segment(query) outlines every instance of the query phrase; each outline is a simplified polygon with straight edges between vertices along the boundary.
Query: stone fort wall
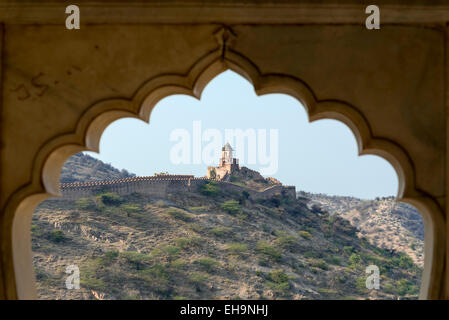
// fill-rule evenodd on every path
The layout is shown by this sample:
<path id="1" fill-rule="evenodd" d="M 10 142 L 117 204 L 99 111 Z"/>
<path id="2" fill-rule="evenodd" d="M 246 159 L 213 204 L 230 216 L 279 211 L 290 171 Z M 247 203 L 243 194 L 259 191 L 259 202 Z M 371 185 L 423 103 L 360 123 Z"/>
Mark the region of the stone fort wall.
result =
<path id="1" fill-rule="evenodd" d="M 74 200 L 81 198 L 91 197 L 103 192 L 113 192 L 122 195 L 137 193 L 145 194 L 157 198 L 165 198 L 168 194 L 182 192 L 196 192 L 199 186 L 206 183 L 211 180 L 205 177 L 195 177 L 192 175 L 162 175 L 160 176 L 138 177 L 110 180 L 80 183 L 69 183 L 61 184 L 60 187 L 63 199 Z M 282 194 L 293 199 L 297 197 L 295 187 L 278 185 L 271 186 L 261 191 L 246 188 L 229 182 L 217 181 L 221 191 L 240 194 L 244 191 L 249 192 L 249 197 L 254 200 L 261 199 L 268 199 L 277 194 Z"/>
<path id="2" fill-rule="evenodd" d="M 288 197 L 294 199 L 296 198 L 296 190 L 294 186 L 273 185 L 261 191 L 259 191 L 237 185 L 230 182 L 225 182 L 221 181 L 219 183 L 221 190 L 227 192 L 232 193 L 232 192 L 241 194 L 244 190 L 249 193 L 249 198 L 254 200 L 263 199 L 268 199 L 278 194 L 283 194 Z"/>

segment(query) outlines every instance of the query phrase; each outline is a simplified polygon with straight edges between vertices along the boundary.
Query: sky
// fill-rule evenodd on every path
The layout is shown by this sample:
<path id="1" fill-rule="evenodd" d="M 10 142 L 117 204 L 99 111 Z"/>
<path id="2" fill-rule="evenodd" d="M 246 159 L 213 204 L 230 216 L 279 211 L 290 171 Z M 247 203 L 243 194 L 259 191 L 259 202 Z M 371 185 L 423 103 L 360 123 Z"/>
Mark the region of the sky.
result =
<path id="1" fill-rule="evenodd" d="M 125 169 L 140 176 L 146 176 L 161 172 L 173 174 L 193 174 L 197 176 L 204 176 L 209 165 L 218 165 L 222 145 L 228 141 L 234 149 L 234 157 L 239 158 L 240 164 L 277 179 L 285 185 L 294 185 L 298 191 L 349 196 L 367 199 L 397 194 L 398 180 L 396 172 L 386 160 L 374 155 L 358 156 L 355 137 L 346 125 L 336 120 L 320 120 L 309 123 L 305 108 L 293 97 L 282 94 L 272 94 L 257 96 L 251 83 L 232 71 L 226 71 L 212 80 L 204 90 L 200 100 L 184 95 L 175 95 L 164 98 L 153 109 L 149 124 L 139 119 L 126 118 L 115 121 L 103 133 L 100 143 L 100 153 L 85 152 L 119 169 Z"/>

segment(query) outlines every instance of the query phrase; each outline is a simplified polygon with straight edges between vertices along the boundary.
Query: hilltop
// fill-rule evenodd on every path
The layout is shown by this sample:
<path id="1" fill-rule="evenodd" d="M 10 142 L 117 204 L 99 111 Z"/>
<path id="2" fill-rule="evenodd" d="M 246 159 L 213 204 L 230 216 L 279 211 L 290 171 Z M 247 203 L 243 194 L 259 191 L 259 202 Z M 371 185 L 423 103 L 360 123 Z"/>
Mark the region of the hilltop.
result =
<path id="1" fill-rule="evenodd" d="M 60 179 L 60 183 L 86 182 L 91 181 L 97 181 L 115 179 L 134 177 L 135 174 L 130 173 L 126 170 L 119 170 L 112 166 L 86 154 L 78 153 L 69 158 L 64 165 L 61 171 Z"/>
<path id="2" fill-rule="evenodd" d="M 122 196 L 109 192 L 103 192 L 91 197 L 74 200 L 53 200 L 42 203 L 34 214 L 32 228 L 32 242 L 39 297 L 43 299 L 227 299 L 235 298 L 254 299 L 315 299 L 416 298 L 420 282 L 421 268 L 406 254 L 381 248 L 373 244 L 343 217 L 313 206 L 313 199 L 303 196 L 295 200 L 278 195 L 265 200 L 252 201 L 245 193 L 230 193 L 223 190 L 220 183 L 212 181 L 189 193 L 175 193 L 163 198 L 153 198 L 137 193 Z M 256 189 L 279 183 L 273 179 L 265 179 L 248 169 L 229 177 L 231 182 Z M 65 290 L 65 267 L 72 264 L 79 265 L 81 277 L 81 290 Z M 369 290 L 365 288 L 365 267 L 370 264 L 378 265 L 381 272 L 381 290 Z M 79 179 L 83 179 L 84 168 L 72 166 L 70 161 L 65 164 Z"/>

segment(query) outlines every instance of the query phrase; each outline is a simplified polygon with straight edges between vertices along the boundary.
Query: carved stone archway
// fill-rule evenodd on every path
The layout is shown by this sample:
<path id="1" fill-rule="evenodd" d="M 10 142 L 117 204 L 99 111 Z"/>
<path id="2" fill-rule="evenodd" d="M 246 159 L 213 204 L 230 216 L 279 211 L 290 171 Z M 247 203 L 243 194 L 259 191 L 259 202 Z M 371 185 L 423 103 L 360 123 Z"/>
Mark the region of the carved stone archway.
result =
<path id="1" fill-rule="evenodd" d="M 441 142 L 427 137 L 428 127 L 440 130 L 440 122 L 433 118 L 423 123 L 407 117 L 400 123 L 392 113 L 392 120 L 371 106 L 373 93 L 364 87 L 366 91 L 343 98 L 338 86 L 333 87 L 330 79 L 315 75 L 313 71 L 334 67 L 338 73 L 338 67 L 330 62 L 298 68 L 304 55 L 289 46 L 297 41 L 303 44 L 308 60 L 314 62 L 314 55 L 325 55 L 321 49 L 331 37 L 337 37 L 340 41 L 330 54 L 345 62 L 346 46 L 347 41 L 356 41 L 368 52 L 370 48 L 362 37 L 366 31 L 356 26 L 345 26 L 341 28 L 308 26 L 231 26 L 207 25 L 203 26 L 183 26 L 186 40 L 178 35 L 179 27 L 166 26 L 137 29 L 137 36 L 158 36 L 165 45 L 176 53 L 167 57 L 159 57 L 153 62 L 149 58 L 128 53 L 128 58 L 137 60 L 139 64 L 126 67 L 131 71 L 148 63 L 155 71 L 147 75 L 143 72 L 122 91 L 116 87 L 120 73 L 104 76 L 115 93 L 101 87 L 86 88 L 77 82 L 79 91 L 90 96 L 84 100 L 70 104 L 63 96 L 69 97 L 75 82 L 67 81 L 68 86 L 61 89 L 37 81 L 41 76 L 67 69 L 66 65 L 56 65 L 53 69 L 50 61 L 44 61 L 44 65 L 50 69 L 38 73 L 34 62 L 24 63 L 23 67 L 17 67 L 25 55 L 11 56 L 24 46 L 13 38 L 23 32 L 26 39 L 37 33 L 36 51 L 41 54 L 49 49 L 37 41 L 50 38 L 50 27 L 35 31 L 32 27 L 14 27 L 5 29 L 4 58 L 7 62 L 3 84 L 5 95 L 3 108 L 7 110 L 6 121 L 14 119 L 15 112 L 21 112 L 23 99 L 28 106 L 45 107 L 50 102 L 58 101 L 65 106 L 61 109 L 52 106 L 46 115 L 56 121 L 61 110 L 68 110 L 65 126 L 52 128 L 36 127 L 36 132 L 43 132 L 42 136 L 30 139 L 30 161 L 14 165 L 27 173 L 8 186 L 11 176 L 5 177 L 6 197 L 2 199 L 1 234 L 1 298 L 36 298 L 31 256 L 30 225 L 33 209 L 44 199 L 59 194 L 59 173 L 66 159 L 71 155 L 84 150 L 97 151 L 101 134 L 110 123 L 122 117 L 136 117 L 149 122 L 151 112 L 156 103 L 168 95 L 187 94 L 199 99 L 202 91 L 209 81 L 225 70 L 233 70 L 250 81 L 258 94 L 283 93 L 295 97 L 306 108 L 311 121 L 324 118 L 338 119 L 348 125 L 356 137 L 360 154 L 376 154 L 390 162 L 397 172 L 399 179 L 398 198 L 415 206 L 423 215 L 425 226 L 425 266 L 420 297 L 434 299 L 447 297 L 445 274 L 446 243 L 444 177 L 426 177 L 427 173 L 436 169 L 424 164 L 428 158 L 419 159 L 420 151 L 412 145 L 424 145 L 427 138 L 433 143 L 429 148 L 437 150 Z M 442 31 L 434 29 L 420 29 L 391 26 L 381 38 L 372 37 L 372 41 L 393 41 L 398 36 L 404 37 L 421 36 L 420 45 L 434 54 L 435 63 L 425 66 L 436 70 L 444 62 L 443 51 L 439 46 Z M 429 87 L 422 95 L 413 92 L 404 84 L 397 84 L 387 71 L 368 69 L 362 72 L 374 72 L 371 78 L 377 91 L 382 93 L 382 81 L 392 81 L 392 86 L 398 86 L 399 94 L 388 92 L 391 108 L 399 101 L 403 90 L 409 90 L 419 102 L 428 96 Z M 31 82 L 38 90 L 48 86 L 49 102 L 16 95 L 15 86 L 31 74 Z M 113 31 L 93 25 L 91 38 L 85 41 L 89 45 L 96 43 L 100 34 L 110 42 L 114 39 Z M 22 147 L 14 145 L 14 130 L 10 124 L 6 130 L 6 146 L 16 158 Z M 280 49 L 269 58 L 259 51 L 265 37 L 270 38 Z M 145 50 L 145 45 L 127 49 L 128 43 L 110 43 L 110 47 L 122 53 L 126 49 L 137 54 Z M 107 65 L 93 65 L 83 70 L 82 78 L 100 74 Z M 419 77 L 432 77 L 418 68 L 410 71 L 409 82 Z M 437 113 L 441 106 L 436 102 L 443 91 L 436 91 L 435 101 L 429 98 L 429 107 Z M 119 31 L 129 36 L 136 31 L 136 27 L 124 27 Z M 379 120 L 396 125 L 389 134 Z M 440 161 L 439 154 L 431 155 L 437 169 L 445 160 Z M 3 162 L 2 171 L 13 169 L 12 160 Z M 398 43 L 396 50 L 411 50 L 407 43 Z M 62 39 L 60 54 L 71 49 Z M 320 38 L 316 43 L 311 43 L 310 31 Z M 349 86 L 352 74 L 347 79 L 341 69 L 343 81 Z M 29 122 L 23 120 L 18 126 L 24 130 Z M 88 55 L 84 55 L 80 60 L 89 63 Z M 394 60 L 403 58 L 389 53 Z M 84 50 L 84 43 L 79 45 L 80 51 Z M 124 81 L 132 79 L 127 73 Z M 422 137 L 412 135 L 416 130 Z M 283 47 L 282 40 L 290 41 Z M 112 62 L 118 57 L 109 57 Z M 182 60 L 174 64 L 176 58 Z"/>

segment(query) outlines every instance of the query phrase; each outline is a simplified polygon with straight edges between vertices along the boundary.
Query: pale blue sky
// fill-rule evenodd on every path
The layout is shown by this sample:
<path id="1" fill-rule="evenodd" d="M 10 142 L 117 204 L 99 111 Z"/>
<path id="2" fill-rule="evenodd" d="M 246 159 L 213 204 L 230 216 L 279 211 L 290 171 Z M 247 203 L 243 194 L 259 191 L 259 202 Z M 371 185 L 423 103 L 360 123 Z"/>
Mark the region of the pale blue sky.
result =
<path id="1" fill-rule="evenodd" d="M 193 174 L 197 176 L 205 176 L 207 164 L 176 164 L 171 161 L 170 152 L 177 142 L 170 140 L 170 134 L 177 129 L 186 129 L 193 140 L 193 121 L 201 121 L 202 129 L 218 129 L 224 137 L 225 129 L 265 129 L 269 137 L 269 129 L 277 129 L 279 134 L 278 171 L 271 175 L 286 185 L 295 185 L 297 189 L 317 193 L 354 196 L 362 198 L 373 198 L 379 196 L 396 195 L 398 185 L 397 176 L 391 165 L 386 160 L 372 155 L 358 156 L 355 138 L 350 130 L 343 123 L 333 120 L 320 120 L 309 124 L 305 110 L 299 102 L 288 95 L 276 94 L 257 96 L 252 85 L 247 80 L 228 70 L 211 81 L 205 89 L 200 101 L 188 96 L 176 95 L 168 97 L 159 102 L 153 110 L 149 124 L 137 119 L 121 119 L 111 124 L 104 132 L 100 144 L 100 154 L 87 153 L 120 169 L 124 168 L 138 175 L 152 175 L 156 172 L 168 172 L 174 174 Z M 256 171 L 266 166 L 256 164 L 246 165 Z M 202 142 L 203 148 L 209 143 Z M 228 141 L 235 147 L 233 141 Z M 267 143 L 269 151 L 271 145 Z"/>

